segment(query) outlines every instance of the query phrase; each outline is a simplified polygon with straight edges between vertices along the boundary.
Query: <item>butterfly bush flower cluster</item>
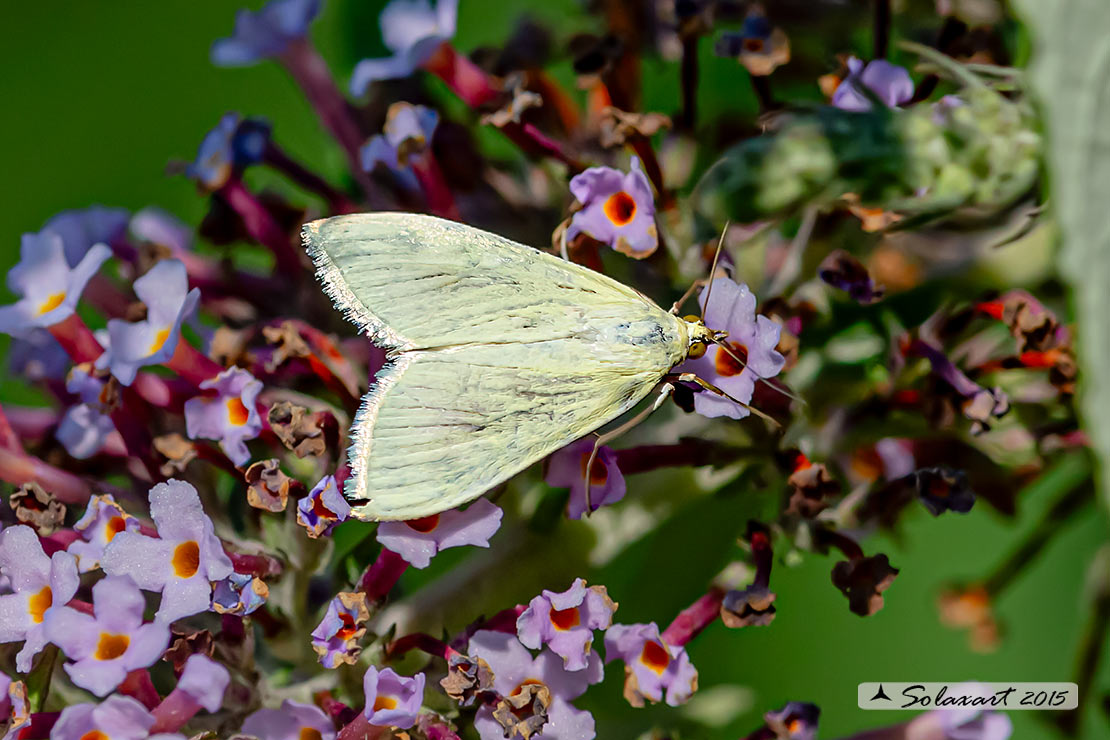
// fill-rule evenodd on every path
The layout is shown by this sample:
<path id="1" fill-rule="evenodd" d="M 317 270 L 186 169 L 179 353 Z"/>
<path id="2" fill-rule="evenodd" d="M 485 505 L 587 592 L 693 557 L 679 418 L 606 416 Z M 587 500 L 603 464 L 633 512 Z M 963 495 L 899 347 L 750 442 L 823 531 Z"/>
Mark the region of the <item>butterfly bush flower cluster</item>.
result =
<path id="1" fill-rule="evenodd" d="M 162 208 L 91 205 L 57 213 L 11 246 L 0 331 L 9 336 L 4 381 L 30 390 L 0 402 L 0 479 L 8 485 L 0 523 L 0 725 L 5 738 L 84 740 L 161 738 L 586 740 L 617 735 L 815 739 L 822 709 L 803 699 L 765 705 L 789 671 L 792 691 L 829 669 L 829 619 L 813 611 L 821 587 L 846 618 L 896 622 L 922 596 L 906 548 L 934 553 L 940 579 L 953 518 L 1024 512 L 1027 484 L 1047 498 L 1052 526 L 1011 535 L 1017 557 L 961 566 L 936 599 L 943 624 L 968 631 L 969 651 L 1014 649 L 1001 601 L 1063 526 L 1090 509 L 1090 440 L 1074 404 L 1082 379 L 1070 304 L 1049 268 L 1009 270 L 1006 259 L 1036 260 L 1045 227 L 1042 131 L 1023 76 L 1007 68 L 1015 19 L 955 20 L 967 9 L 872 6 L 876 15 L 854 32 L 828 2 L 799 15 L 776 5 L 685 2 L 581 8 L 567 24 L 524 18 L 498 46 L 470 43 L 484 8 L 450 0 L 390 0 L 373 25 L 324 0 L 270 0 L 211 30 L 210 63 L 225 68 L 278 64 L 319 122 L 321 158 L 301 162 L 305 141 L 278 110 L 231 110 L 199 127 L 181 159 L 148 167 L 194 185 L 204 215 L 188 223 Z M 372 424 L 405 376 L 360 400 L 399 353 L 418 364 L 437 352 L 471 401 L 409 385 L 427 421 L 386 431 L 369 454 L 435 462 L 438 425 L 460 427 L 463 440 L 499 428 L 497 449 L 465 456 L 471 472 L 503 483 L 450 509 L 414 500 L 380 522 L 362 521 L 377 491 L 357 491 L 352 426 Z M 350 303 L 378 315 L 408 348 L 388 352 L 354 330 L 315 283 L 300 229 L 315 218 L 372 211 L 425 212 L 537 246 L 519 259 L 476 233 L 476 264 L 458 264 L 449 244 L 433 244 L 445 267 L 425 280 L 406 280 L 403 268 L 422 259 L 416 219 L 397 230 L 408 250 L 386 270 L 353 258 Z M 1022 721 L 997 710 L 935 708 L 853 737 L 1006 740 Z M 788 662 L 747 671 L 751 641 L 792 628 L 804 613 L 808 646 Z M 1110 596 L 1092 577 L 1088 637 L 1074 663 L 1096 674 Z M 400 320 L 447 326 L 474 341 L 411 350 Z M 497 292 L 507 261 L 544 272 L 536 290 Z M 332 28 L 343 28 L 360 50 L 381 40 L 386 56 L 337 62 Z M 449 282 L 475 305 L 434 316 L 421 300 Z M 514 330 L 492 340 L 460 317 L 494 312 Z M 570 334 L 601 370 L 587 373 L 558 355 Z M 576 380 L 563 405 L 548 405 L 554 371 Z M 452 360 L 474 345 L 490 350 L 490 367 Z M 932 38 L 941 29 L 936 49 L 893 45 L 890 38 Z M 1008 246 L 986 226 L 1025 223 Z M 759 706 L 722 701 L 742 681 Z M 530 378 L 507 398 L 499 371 Z M 911 520 L 927 537 L 888 538 Z M 554 369 L 527 360 L 524 336 Z M 1092 573 L 1105 573 L 1105 554 L 1092 553 Z M 387 283 L 396 303 L 376 304 Z"/>

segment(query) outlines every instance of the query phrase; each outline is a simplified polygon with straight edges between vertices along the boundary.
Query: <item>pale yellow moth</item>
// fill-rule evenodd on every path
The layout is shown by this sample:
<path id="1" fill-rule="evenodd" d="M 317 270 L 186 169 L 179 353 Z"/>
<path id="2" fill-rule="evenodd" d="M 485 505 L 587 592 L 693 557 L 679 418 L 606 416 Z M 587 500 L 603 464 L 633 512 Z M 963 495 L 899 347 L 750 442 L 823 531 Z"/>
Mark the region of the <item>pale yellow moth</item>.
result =
<path id="1" fill-rule="evenodd" d="M 707 329 L 699 319 L 684 319 L 666 311 L 636 290 L 591 270 L 473 227 L 424 215 L 397 213 L 342 215 L 309 223 L 303 229 L 304 241 L 328 296 L 376 343 L 388 350 L 389 361 L 364 399 L 353 424 L 345 495 L 358 504 L 353 515 L 366 520 L 414 519 L 438 513 L 470 501 L 544 457 L 630 410 L 688 356 L 697 356 L 724 334 Z"/>

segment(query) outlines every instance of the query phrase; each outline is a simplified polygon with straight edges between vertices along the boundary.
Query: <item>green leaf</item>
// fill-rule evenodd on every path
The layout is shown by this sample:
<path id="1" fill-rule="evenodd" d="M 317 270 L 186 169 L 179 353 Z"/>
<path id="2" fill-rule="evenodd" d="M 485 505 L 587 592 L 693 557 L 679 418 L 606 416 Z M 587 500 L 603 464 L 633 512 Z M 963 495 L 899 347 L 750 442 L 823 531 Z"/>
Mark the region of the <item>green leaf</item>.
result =
<path id="1" fill-rule="evenodd" d="M 1047 155 L 1051 182 L 1051 203 L 1057 216 L 1062 238 L 1060 269 L 1073 286 L 1078 319 L 1077 347 L 1081 368 L 1080 397 L 1081 413 L 1100 465 L 1102 497 L 1110 504 L 1110 350 L 1110 335 L 1105 324 L 1110 311 L 1110 184 L 1110 48 L 1110 4 L 1103 0 L 1015 0 L 1015 6 L 1025 15 L 1035 43 L 1030 79 L 1041 104 L 1048 137 Z"/>

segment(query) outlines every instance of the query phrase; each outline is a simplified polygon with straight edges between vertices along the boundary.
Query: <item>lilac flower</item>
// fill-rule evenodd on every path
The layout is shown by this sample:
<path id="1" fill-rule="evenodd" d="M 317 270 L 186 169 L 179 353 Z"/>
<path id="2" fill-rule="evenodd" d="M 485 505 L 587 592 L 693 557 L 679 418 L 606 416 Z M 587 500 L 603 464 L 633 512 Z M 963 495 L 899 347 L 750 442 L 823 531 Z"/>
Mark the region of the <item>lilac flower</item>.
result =
<path id="1" fill-rule="evenodd" d="M 71 456 L 77 459 L 87 459 L 100 451 L 107 439 L 116 429 L 99 397 L 104 387 L 104 382 L 88 373 L 90 366 L 76 366 L 72 369 L 66 382 L 66 390 L 78 396 L 82 402 L 67 409 L 55 433 L 56 437 L 63 445 Z"/>
<path id="2" fill-rule="evenodd" d="M 379 669 L 371 665 L 364 674 L 363 683 L 366 702 L 363 712 L 370 724 L 382 726 L 393 726 L 402 729 L 410 728 L 416 721 L 423 698 L 425 683 L 424 673 L 418 673 L 412 677 L 406 677 L 399 675 L 389 668 Z"/>
<path id="3" fill-rule="evenodd" d="M 243 119 L 238 113 L 230 112 L 223 115 L 217 125 L 206 134 L 198 150 L 194 161 L 186 166 L 185 174 L 210 191 L 216 190 L 223 186 L 233 174 L 237 174 L 250 165 L 259 163 L 262 159 L 270 137 L 270 124 L 264 120 L 256 118 Z"/>
<path id="4" fill-rule="evenodd" d="M 233 571 L 231 562 L 214 532 L 213 524 L 204 512 L 196 489 L 187 482 L 172 479 L 152 487 L 149 495 L 151 516 L 157 526 L 159 538 L 149 537 L 136 532 L 120 532 L 106 547 L 101 561 L 104 571 L 112 575 L 128 575 L 144 590 L 161 592 L 163 597 L 155 619 L 166 622 L 208 610 L 211 602 L 211 582 L 227 578 Z"/>
<path id="5" fill-rule="evenodd" d="M 327 668 L 335 668 L 344 663 L 354 663 L 362 650 L 357 643 L 365 633 L 364 623 L 369 619 L 369 610 L 366 595 L 361 592 L 341 592 L 330 602 L 324 618 L 311 633 L 313 647 L 317 654 L 322 665 Z"/>
<path id="6" fill-rule="evenodd" d="M 421 154 L 430 147 L 439 119 L 437 112 L 424 106 L 400 102 L 390 106 L 383 128 L 383 134 L 373 136 L 360 151 L 362 165 L 365 170 L 372 171 L 378 163 L 397 173 L 407 173 L 411 158 Z"/>
<path id="7" fill-rule="evenodd" d="M 781 327 L 771 319 L 755 313 L 756 299 L 745 284 L 738 284 L 727 278 L 717 278 L 713 282 L 710 294 L 712 301 L 707 310 L 705 303 L 707 290 L 702 290 L 699 300 L 706 325 L 715 330 L 728 331 L 728 337 L 721 342 L 727 345 L 732 356 L 716 345 L 710 345 L 702 357 L 685 361 L 675 372 L 691 372 L 728 393 L 738 400 L 746 403 L 750 401 L 758 378 L 769 378 L 779 374 L 786 360 L 775 348 L 779 342 Z M 738 420 L 749 415 L 748 410 L 724 398 L 708 392 L 701 392 L 694 395 L 695 411 L 707 417 L 727 416 Z"/>
<path id="8" fill-rule="evenodd" d="M 697 670 L 691 663 L 684 648 L 667 644 L 663 640 L 655 623 L 626 625 L 616 624 L 607 630 L 605 636 L 606 663 L 620 657 L 626 664 L 625 698 L 634 706 L 643 706 L 645 699 L 654 703 L 665 699 L 668 705 L 677 706 L 686 702 L 697 688 Z"/>
<path id="9" fill-rule="evenodd" d="M 132 580 L 125 576 L 107 576 L 93 586 L 94 617 L 65 606 L 50 610 L 44 621 L 46 637 L 61 648 L 67 658 L 75 662 L 65 664 L 65 670 L 74 684 L 102 697 L 113 691 L 131 670 L 148 667 L 158 661 L 168 645 L 170 635 L 168 627 L 161 623 L 143 624 L 144 597 Z"/>
<path id="10" fill-rule="evenodd" d="M 323 711 L 314 705 L 289 700 L 285 700 L 279 709 L 266 708 L 258 710 L 247 717 L 242 726 L 242 733 L 263 740 L 305 740 L 309 738 L 321 740 L 335 740 L 336 732 L 333 723 Z"/>
<path id="11" fill-rule="evenodd" d="M 234 32 L 231 37 L 217 40 L 211 47 L 210 58 L 214 65 L 226 67 L 247 66 L 252 65 L 263 59 L 279 56 L 294 42 L 305 37 L 309 26 L 319 11 L 321 4 L 320 0 L 272 0 L 256 13 L 242 8 L 236 16 Z"/>
<path id="12" fill-rule="evenodd" d="M 571 672 L 587 668 L 593 639 L 593 630 L 609 628 L 617 604 L 610 599 L 604 586 L 586 587 L 585 579 L 577 578 L 569 589 L 560 593 L 545 590 L 532 600 L 517 620 L 517 633 L 521 643 L 532 649 L 539 649 L 546 645 L 564 660 L 564 667 Z"/>
<path id="13" fill-rule="evenodd" d="M 166 362 L 172 357 L 180 337 L 181 324 L 195 309 L 200 296 L 199 289 L 188 290 L 188 280 L 184 264 L 177 260 L 162 260 L 134 283 L 135 293 L 147 307 L 147 319 L 132 324 L 119 319 L 108 320 L 109 346 L 96 362 L 98 368 L 107 367 L 122 385 L 130 385 L 140 367 Z"/>
<path id="14" fill-rule="evenodd" d="M 414 520 L 381 522 L 378 526 L 377 541 L 399 555 L 416 568 L 426 568 L 435 554 L 445 549 L 466 545 L 489 547 L 489 539 L 499 529 L 503 513 L 499 507 L 485 499 L 478 499 L 465 510 L 452 510 Z"/>
<path id="15" fill-rule="evenodd" d="M 12 338 L 7 354 L 7 363 L 9 371 L 14 375 L 22 376 L 31 381 L 63 379 L 71 360 L 65 350 L 46 329 L 36 328 Z"/>
<path id="16" fill-rule="evenodd" d="M 654 220 L 655 208 L 651 186 L 637 158 L 633 156 L 628 174 L 608 167 L 591 167 L 570 180 L 570 191 L 582 206 L 573 216 L 566 234 L 568 241 L 581 233 L 608 244 L 618 251 L 635 258 L 644 258 L 653 253 L 658 245 L 658 235 Z"/>
<path id="17" fill-rule="evenodd" d="M 30 705 L 28 701 L 27 686 L 21 681 L 13 681 L 7 674 L 0 673 L 0 727 L 6 728 L 3 735 L 3 740 L 8 740 L 19 737 L 21 729 L 30 725 L 31 719 Z"/>
<path id="18" fill-rule="evenodd" d="M 765 713 L 764 718 L 767 728 L 774 732 L 774 737 L 786 740 L 816 740 L 820 710 L 815 704 L 803 702 L 789 702 L 780 709 Z"/>
<path id="19" fill-rule="evenodd" d="M 220 710 L 230 679 L 230 673 L 226 667 L 201 653 L 195 653 L 186 660 L 183 670 L 171 697 L 176 694 L 183 695 L 185 701 L 192 704 L 191 709 L 194 714 L 201 707 L 211 713 Z"/>
<path id="20" fill-rule="evenodd" d="M 125 512 L 110 493 L 92 497 L 82 517 L 74 524 L 73 529 L 82 537 L 69 545 L 67 551 L 76 557 L 78 571 L 83 573 L 98 569 L 106 546 L 112 541 L 117 534 L 124 531 L 137 532 L 140 527 L 139 521 Z"/>
<path id="21" fill-rule="evenodd" d="M 55 552 L 52 557 L 47 557 L 34 530 L 25 525 L 16 525 L 0 532 L 0 574 L 9 578 L 13 593 L 0 596 L 0 644 L 24 640 L 25 644 L 16 656 L 16 669 L 22 673 L 30 671 L 34 657 L 48 642 L 44 623 L 49 614 L 72 599 L 79 585 L 76 561 L 73 555 L 65 552 Z"/>
<path id="22" fill-rule="evenodd" d="M 180 257 L 182 253 L 189 251 L 193 241 L 193 233 L 190 228 L 168 212 L 156 207 L 146 207 L 132 216 L 129 227 L 132 235 L 139 241 L 154 244 L 168 248 L 174 257 Z"/>
<path id="23" fill-rule="evenodd" d="M 309 536 L 314 538 L 330 535 L 335 526 L 349 517 L 351 508 L 340 491 L 335 476 L 325 475 L 313 488 L 306 497 L 299 500 L 297 506 L 297 522 L 307 529 Z"/>
<path id="24" fill-rule="evenodd" d="M 831 102 L 833 106 L 849 111 L 866 111 L 871 109 L 871 100 L 859 87 L 866 87 L 888 107 L 895 107 L 911 100 L 914 93 L 914 83 L 905 69 L 881 59 L 873 60 L 865 64 L 855 56 L 848 60 L 848 75 L 835 90 Z"/>
<path id="25" fill-rule="evenodd" d="M 184 407 L 187 435 L 191 438 L 218 439 L 221 449 L 235 465 L 242 466 L 250 460 L 250 454 L 245 441 L 257 437 L 262 428 L 262 421 L 257 409 L 256 400 L 263 384 L 247 371 L 236 367 L 230 367 L 213 378 L 200 383 L 200 389 L 217 391 L 215 396 L 199 395 L 186 401 Z"/>
<path id="26" fill-rule="evenodd" d="M 106 207 L 97 205 L 86 208 L 63 211 L 50 218 L 43 226 L 43 230 L 56 234 L 62 238 L 66 258 L 69 265 L 76 266 L 94 245 L 101 244 L 113 245 L 125 236 L 129 215 L 127 209 Z"/>
<path id="27" fill-rule="evenodd" d="M 269 595 L 269 589 L 265 582 L 255 576 L 233 572 L 226 578 L 216 583 L 213 588 L 212 609 L 221 614 L 231 614 L 243 616 L 251 614 L 265 603 Z"/>
<path id="28" fill-rule="evenodd" d="M 443 44 L 453 37 L 456 29 L 458 0 L 438 0 L 434 10 L 427 0 L 392 0 L 381 12 L 379 19 L 383 43 L 394 53 L 392 57 L 380 59 L 364 59 L 357 64 L 353 72 L 350 87 L 353 96 L 362 96 L 372 81 L 405 77 L 411 74 L 422 64 Z"/>
<path id="29" fill-rule="evenodd" d="M 70 267 L 66 259 L 62 238 L 53 232 L 45 231 L 38 234 L 24 234 L 21 244 L 21 261 L 9 270 L 7 280 L 9 289 L 21 298 L 16 303 L 0 307 L 0 332 L 16 335 L 21 335 L 33 329 L 49 327 L 71 316 L 86 285 L 112 253 L 106 245 L 100 244 L 92 246 L 75 266 Z"/>
<path id="30" fill-rule="evenodd" d="M 51 740 L 143 740 L 147 738 L 154 740 L 185 739 L 181 734 L 149 734 L 156 718 L 138 701 L 128 696 L 113 695 L 98 705 L 90 703 L 75 704 L 64 708 L 50 733 Z"/>
<path id="31" fill-rule="evenodd" d="M 573 443 L 552 454 L 549 461 L 545 481 L 553 487 L 570 487 L 567 516 L 572 519 L 580 519 L 586 510 L 586 468 L 595 442 L 589 437 Z M 607 446 L 601 446 L 595 458 L 590 475 L 590 497 L 593 511 L 622 500 L 626 492 L 626 483 L 617 464 L 615 452 Z"/>
<path id="32" fill-rule="evenodd" d="M 588 686 L 602 680 L 603 667 L 596 653 L 591 653 L 586 669 L 571 672 L 564 668 L 562 659 L 550 651 L 544 651 L 535 659 L 512 634 L 479 629 L 471 638 L 468 648 L 468 655 L 485 660 L 494 674 L 494 689 L 504 698 L 520 695 L 526 687 L 540 685 L 549 691 L 549 702 L 545 709 L 546 716 L 537 736 L 550 740 L 589 740 L 595 736 L 593 717 L 588 712 L 576 709 L 569 702 L 584 693 Z M 483 740 L 503 740 L 508 737 L 514 740 L 520 735 L 507 733 L 504 724 L 495 718 L 496 709 L 487 704 L 480 708 L 475 718 L 475 726 Z"/>
<path id="33" fill-rule="evenodd" d="M 947 740 L 1007 740 L 1013 732 L 1012 723 L 1008 715 L 980 707 L 954 707 L 942 710 L 934 710 L 923 715 L 934 719 L 940 725 Z M 962 685 L 952 692 L 955 695 L 992 697 L 993 693 L 988 687 L 973 682 Z"/>
<path id="34" fill-rule="evenodd" d="M 773 27 L 761 9 L 753 8 L 745 18 L 742 28 L 739 32 L 725 32 L 717 40 L 714 50 L 716 55 L 737 58 L 753 76 L 765 76 L 770 74 L 778 67 L 790 61 L 791 56 L 789 40 L 785 33 L 780 29 Z"/>

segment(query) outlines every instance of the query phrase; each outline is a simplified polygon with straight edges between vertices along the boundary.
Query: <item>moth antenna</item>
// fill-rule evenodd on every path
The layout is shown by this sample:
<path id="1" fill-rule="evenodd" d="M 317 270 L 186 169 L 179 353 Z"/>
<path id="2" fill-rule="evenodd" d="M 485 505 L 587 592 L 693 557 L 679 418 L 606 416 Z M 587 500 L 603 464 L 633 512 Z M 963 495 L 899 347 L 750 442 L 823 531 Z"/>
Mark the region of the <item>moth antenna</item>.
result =
<path id="1" fill-rule="evenodd" d="M 714 256 L 708 278 L 708 285 L 706 289 L 706 299 L 701 313 L 703 320 L 708 309 L 711 296 L 712 288 L 720 255 L 722 250 L 725 236 L 730 225 L 730 221 L 726 221 L 719 240 Z"/>
<path id="2" fill-rule="evenodd" d="M 787 397 L 806 406 L 806 401 L 800 397 L 782 388 L 773 384 L 762 376 L 756 375 L 757 382 L 761 382 L 777 392 Z M 717 346 L 742 367 L 747 368 L 747 363 L 736 355 L 727 344 L 711 338 L 709 341 Z"/>

